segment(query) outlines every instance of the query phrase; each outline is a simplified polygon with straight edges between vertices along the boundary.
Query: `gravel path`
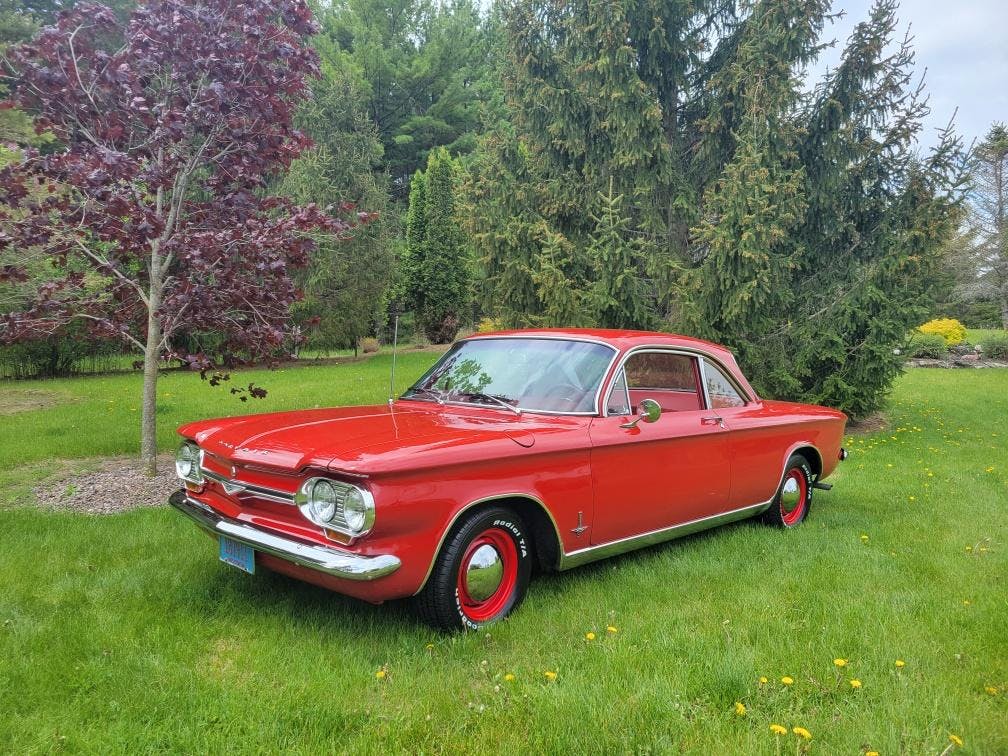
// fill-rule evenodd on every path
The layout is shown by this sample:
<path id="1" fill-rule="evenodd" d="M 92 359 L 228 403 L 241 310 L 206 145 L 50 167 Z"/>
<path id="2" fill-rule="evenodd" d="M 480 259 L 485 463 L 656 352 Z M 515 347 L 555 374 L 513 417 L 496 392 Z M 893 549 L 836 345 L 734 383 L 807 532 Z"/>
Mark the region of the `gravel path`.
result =
<path id="1" fill-rule="evenodd" d="M 72 473 L 49 480 L 33 489 L 40 507 L 52 509 L 68 510 L 92 514 L 112 514 L 140 507 L 164 506 L 169 495 L 181 486 L 175 474 L 173 455 L 161 455 L 158 459 L 158 475 L 153 478 L 147 477 L 142 470 L 139 460 L 131 457 L 106 459 L 100 462 L 97 468 L 90 471 Z"/>

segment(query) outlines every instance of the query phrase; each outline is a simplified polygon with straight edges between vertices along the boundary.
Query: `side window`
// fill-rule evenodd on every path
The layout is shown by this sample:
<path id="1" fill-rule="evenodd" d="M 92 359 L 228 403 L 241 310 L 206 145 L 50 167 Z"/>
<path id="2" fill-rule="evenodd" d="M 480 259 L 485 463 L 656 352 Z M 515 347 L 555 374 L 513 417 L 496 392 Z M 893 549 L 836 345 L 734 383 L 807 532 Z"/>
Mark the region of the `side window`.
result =
<path id="1" fill-rule="evenodd" d="M 606 407 L 606 414 L 611 416 L 614 415 L 627 415 L 631 414 L 632 408 L 629 404 L 625 370 L 621 370 L 614 381 L 609 396 Z"/>
<path id="2" fill-rule="evenodd" d="M 629 396 L 630 406 L 625 414 L 630 414 L 646 397 L 658 401 L 663 411 L 682 411 L 703 409 L 699 387 L 699 373 L 696 357 L 668 352 L 643 352 L 632 355 L 625 364 L 622 380 L 626 381 L 626 392 Z M 614 382 L 614 391 L 611 395 L 610 406 L 614 400 L 617 386 Z M 610 408 L 610 414 L 617 414 Z"/>
<path id="3" fill-rule="evenodd" d="M 721 369 L 709 361 L 705 361 L 704 370 L 711 409 L 718 409 L 738 407 L 745 405 L 745 400 L 734 387 Z"/>

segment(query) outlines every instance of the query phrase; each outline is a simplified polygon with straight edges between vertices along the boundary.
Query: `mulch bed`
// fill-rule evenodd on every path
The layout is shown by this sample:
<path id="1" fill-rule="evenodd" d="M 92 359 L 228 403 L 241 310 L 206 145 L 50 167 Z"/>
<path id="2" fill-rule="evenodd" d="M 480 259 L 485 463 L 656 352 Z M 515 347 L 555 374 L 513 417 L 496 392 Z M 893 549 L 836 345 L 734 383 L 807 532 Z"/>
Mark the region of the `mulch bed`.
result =
<path id="1" fill-rule="evenodd" d="M 99 463 L 98 468 L 90 471 L 70 473 L 47 481 L 33 489 L 40 507 L 92 514 L 113 514 L 141 507 L 152 507 L 163 506 L 171 493 L 179 489 L 180 485 L 174 469 L 174 456 L 161 454 L 158 459 L 158 474 L 152 478 L 145 474 L 138 459 L 130 457 L 106 459 Z"/>

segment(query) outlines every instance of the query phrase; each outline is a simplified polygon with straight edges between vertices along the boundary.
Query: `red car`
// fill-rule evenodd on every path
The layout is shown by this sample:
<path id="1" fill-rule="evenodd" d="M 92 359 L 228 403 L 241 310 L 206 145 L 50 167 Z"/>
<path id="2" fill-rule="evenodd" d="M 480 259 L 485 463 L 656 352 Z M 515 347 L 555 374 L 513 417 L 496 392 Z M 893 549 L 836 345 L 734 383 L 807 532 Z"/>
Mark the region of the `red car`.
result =
<path id="1" fill-rule="evenodd" d="M 423 618 L 443 629 L 476 628 L 505 616 L 523 600 L 533 569 L 562 570 L 722 524 L 758 516 L 771 525 L 790 529 L 806 518 L 813 493 L 844 457 L 845 414 L 829 408 L 760 399 L 726 348 L 711 343 L 665 333 L 572 329 L 501 332 L 461 339 L 400 398 L 385 405 L 308 410 L 200 421 L 183 426 L 176 471 L 186 486 L 169 501 L 219 541 L 220 559 L 252 573 L 258 565 L 374 603 L 412 596 Z"/>

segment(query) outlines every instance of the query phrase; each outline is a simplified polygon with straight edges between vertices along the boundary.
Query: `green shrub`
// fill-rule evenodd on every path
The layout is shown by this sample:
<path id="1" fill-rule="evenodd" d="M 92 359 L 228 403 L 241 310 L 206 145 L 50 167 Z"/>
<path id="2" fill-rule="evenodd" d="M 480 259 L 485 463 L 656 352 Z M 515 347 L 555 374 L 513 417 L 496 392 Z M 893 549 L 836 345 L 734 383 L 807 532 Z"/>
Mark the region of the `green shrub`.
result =
<path id="1" fill-rule="evenodd" d="M 918 327 L 918 331 L 923 334 L 936 335 L 940 336 L 944 339 L 946 346 L 953 346 L 962 343 L 965 339 L 967 334 L 965 326 L 957 320 L 949 318 L 936 318 Z"/>
<path id="2" fill-rule="evenodd" d="M 984 339 L 980 345 L 984 355 L 993 359 L 1003 360 L 1008 358 L 1008 332 L 992 334 Z"/>
<path id="3" fill-rule="evenodd" d="M 939 359 L 943 358 L 947 355 L 948 349 L 946 341 L 941 335 L 935 334 L 916 333 L 913 336 L 907 351 L 907 356 L 913 358 L 926 358 Z"/>

